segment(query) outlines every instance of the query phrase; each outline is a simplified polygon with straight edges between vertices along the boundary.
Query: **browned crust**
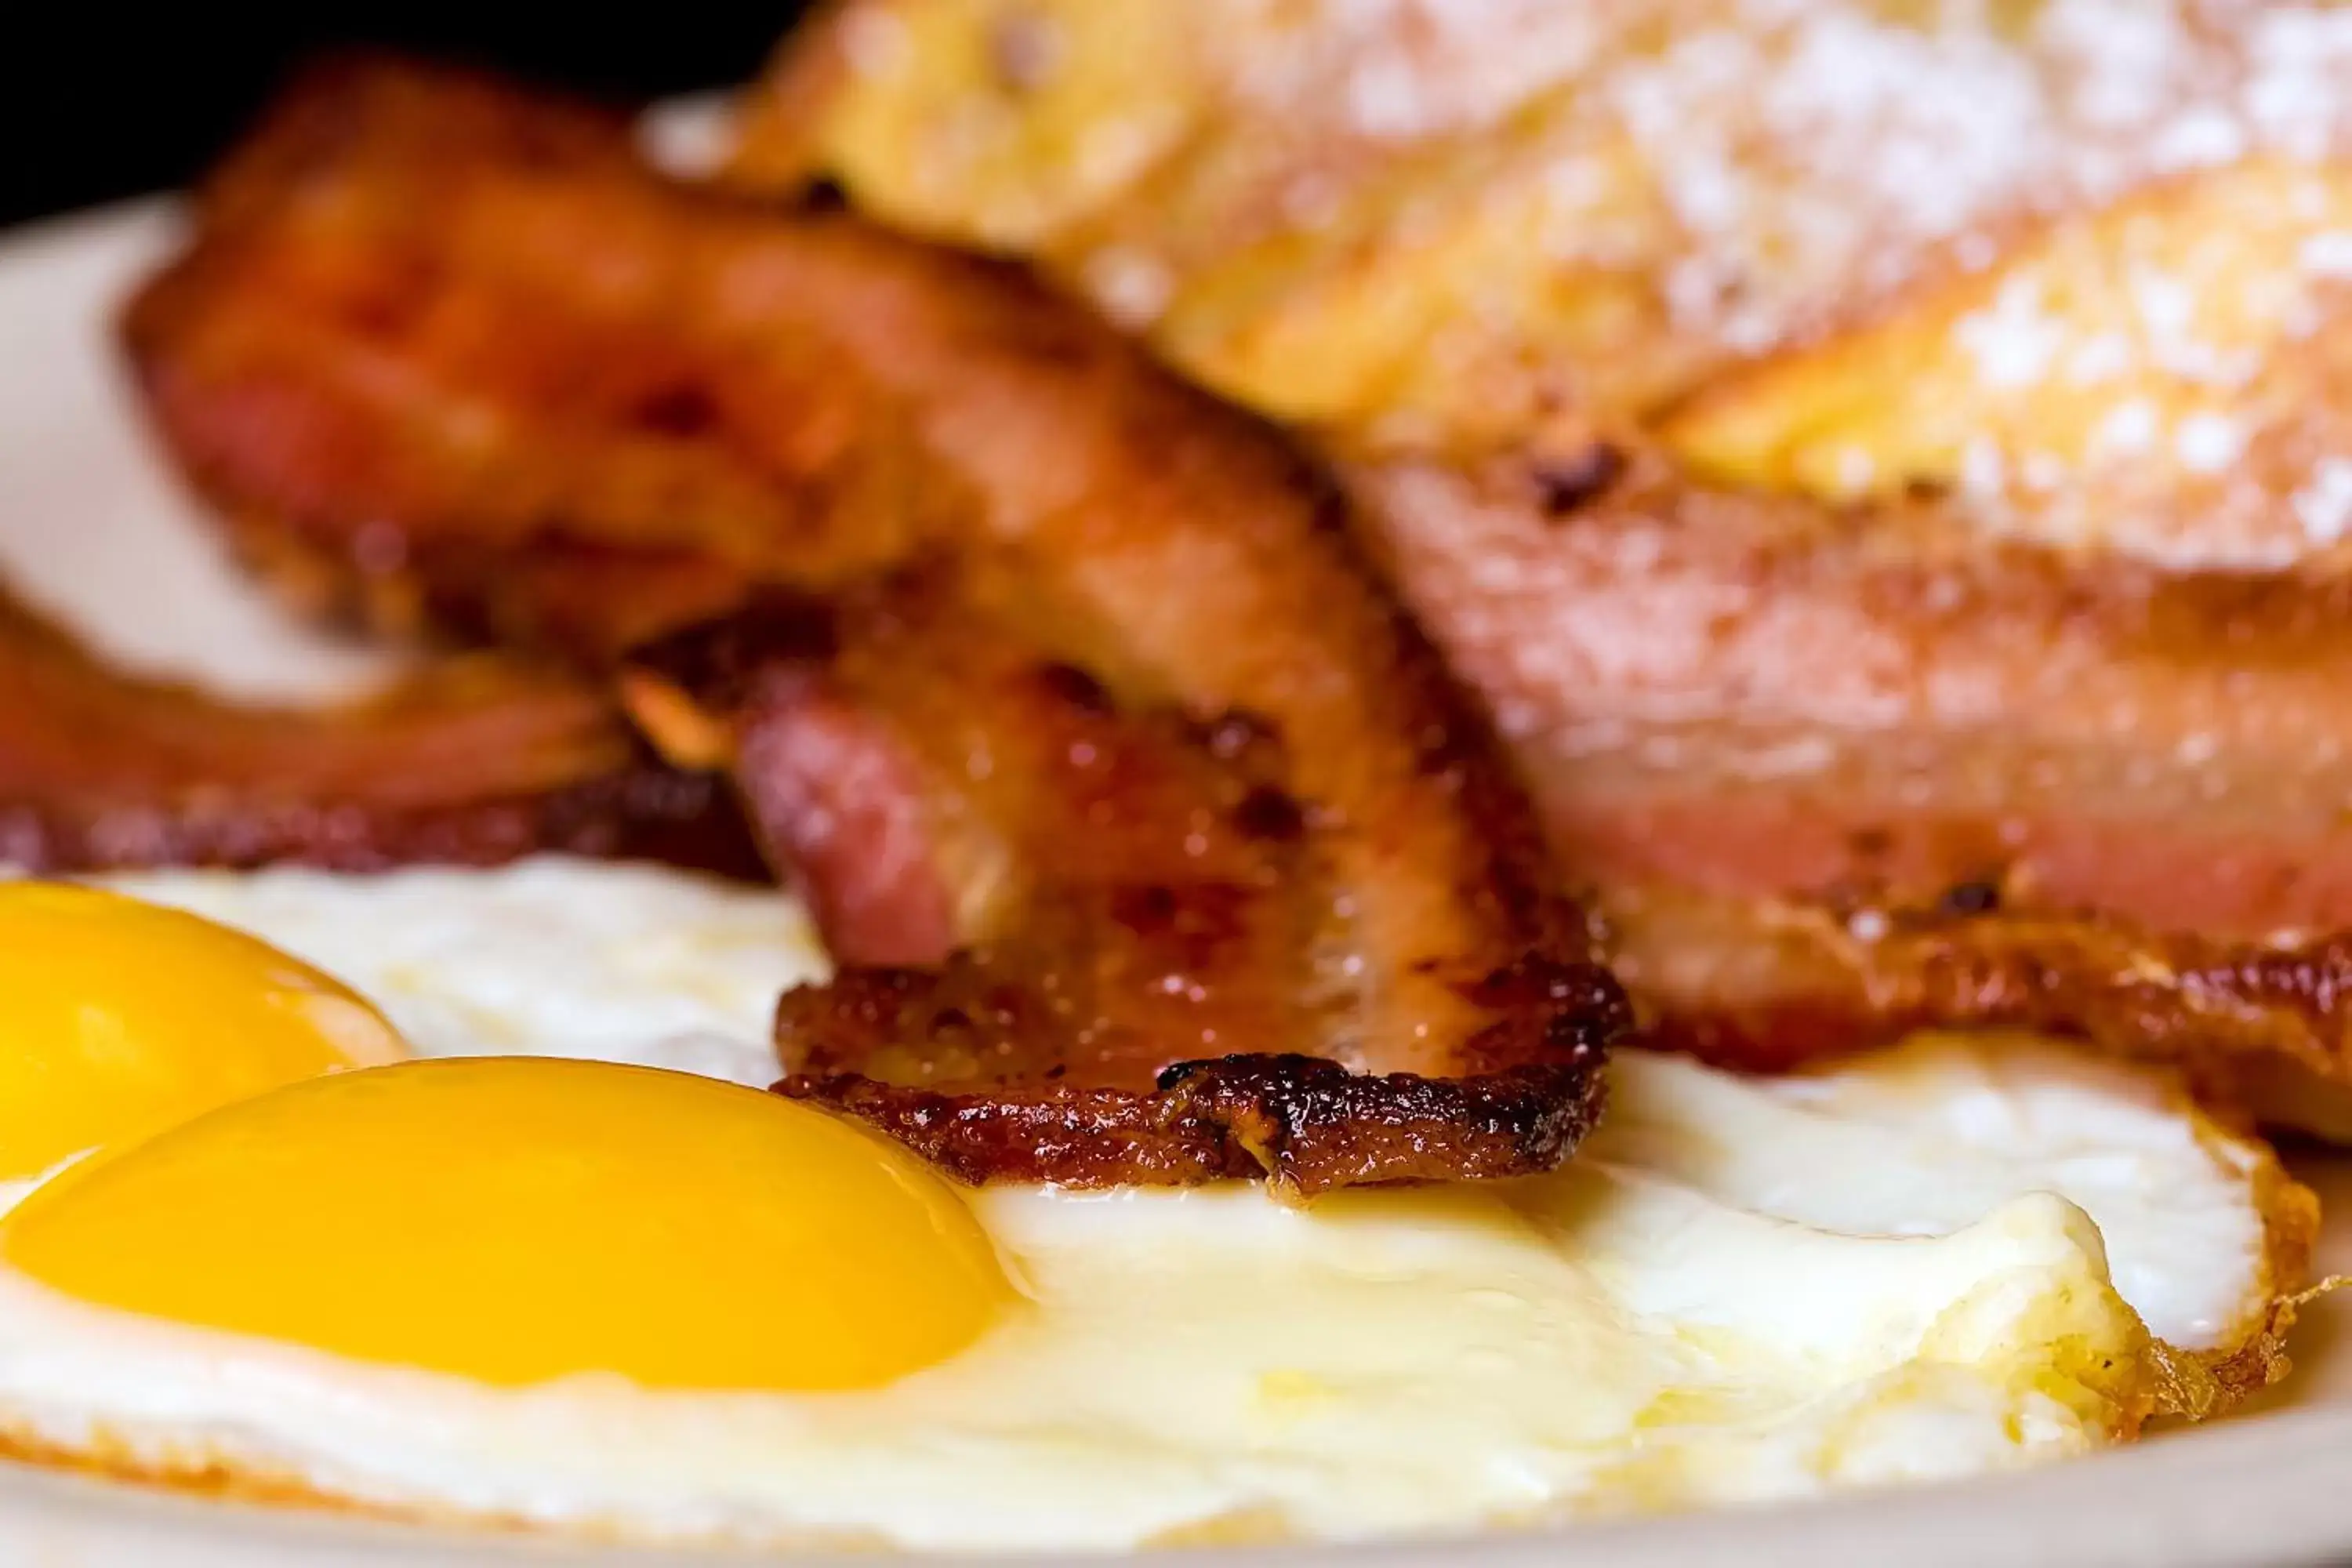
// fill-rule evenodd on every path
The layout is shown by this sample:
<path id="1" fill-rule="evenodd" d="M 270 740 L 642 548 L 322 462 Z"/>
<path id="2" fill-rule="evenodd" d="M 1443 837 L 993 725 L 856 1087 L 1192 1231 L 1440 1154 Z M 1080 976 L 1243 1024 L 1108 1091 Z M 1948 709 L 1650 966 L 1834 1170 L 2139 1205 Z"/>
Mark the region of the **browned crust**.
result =
<path id="1" fill-rule="evenodd" d="M 1291 1054 L 1244 1054 L 1175 1063 L 1149 1089 L 1014 1081 L 958 1094 L 877 1080 L 863 1074 L 792 1075 L 776 1086 L 781 1093 L 828 1104 L 877 1126 L 967 1181 L 1018 1181 L 1087 1187 L 1195 1184 L 1225 1177 L 1266 1177 L 1285 1194 L 1303 1196 L 1360 1183 L 1501 1178 L 1539 1173 L 1561 1163 L 1596 1122 L 1602 1106 L 1601 1044 L 1620 1005 L 1601 971 L 1580 968 L 1535 983 L 1550 1030 L 1529 1063 L 1453 1078 L 1352 1072 L 1328 1059 Z M 787 997 L 779 1027 L 786 1048 L 860 1057 L 919 1033 L 939 1013 L 940 976 L 868 971 Z"/>
<path id="2" fill-rule="evenodd" d="M 291 1508 L 392 1524 L 545 1538 L 550 1529 L 518 1515 L 472 1512 L 443 1507 L 376 1503 L 330 1492 L 292 1473 L 231 1463 L 216 1456 L 145 1456 L 121 1442 L 102 1441 L 82 1448 L 58 1443 L 29 1429 L 0 1425 L 0 1459 L 98 1479 L 154 1487 L 205 1500 L 271 1508 Z M 770 1547 L 810 1552 L 880 1552 L 889 1544 L 870 1531 L 809 1531 L 788 1541 L 767 1542 Z M 627 1538 L 619 1532 L 593 1526 L 566 1527 L 561 1533 L 576 1541 L 620 1542 Z"/>
<path id="3" fill-rule="evenodd" d="M 2179 1064 L 2200 1088 L 2229 1099 L 2233 1066 L 2251 1058 L 2291 1061 L 2336 1080 L 2352 1073 L 2343 998 L 2352 981 L 2352 952 L 2340 939 L 2255 945 L 2188 936 L 2158 937 L 2102 919 L 1710 896 L 1656 887 L 1611 889 L 1597 903 L 1612 928 L 1614 960 L 1654 1016 L 1661 1038 L 1722 1064 L 1769 1070 L 1881 1042 L 1891 1035 L 1923 1026 L 2020 1028 L 2090 1039 L 2110 1051 Z"/>
<path id="4" fill-rule="evenodd" d="M 781 1021 L 798 1089 L 862 1109 L 963 1169 L 1079 1181 L 1184 1180 L 1254 1167 L 1291 1194 L 1358 1181 L 1527 1173 L 1557 1163 L 1590 1120 L 1601 1047 L 1626 1018 L 1485 726 L 1354 556 L 1337 501 L 1265 432 L 1156 372 L 1138 351 L 1016 273 L 903 243 L 839 216 L 783 214 L 666 184 L 639 165 L 619 124 L 470 77 L 375 64 L 343 67 L 299 89 L 209 187 L 200 240 L 133 302 L 126 333 L 165 438 L 253 549 L 343 607 L 488 631 L 622 667 L 625 692 L 646 730 L 686 766 L 729 764 L 771 853 L 804 884 L 845 971 L 832 988 L 788 1000 Z M 1284 1055 L 1302 1047 L 1339 1066 L 1308 1071 Z"/>
<path id="5" fill-rule="evenodd" d="M 2264 1258 L 2255 1306 L 2226 1343 L 2210 1352 L 2189 1353 L 2158 1342 L 2153 1348 L 2157 1376 L 2155 1414 L 2200 1421 L 2228 1413 L 2250 1396 L 2283 1380 L 2294 1369 L 2285 1346 L 2300 1308 L 2316 1295 L 2336 1289 L 2342 1281 L 2311 1282 L 2312 1255 L 2323 1215 L 2315 1194 L 2288 1175 L 2271 1150 L 2260 1146 L 2253 1175 L 2253 1198 L 2264 1226 Z"/>
<path id="6" fill-rule="evenodd" d="M 2246 1107 L 2245 1063 L 2291 1062 L 2330 1082 L 2347 1077 L 2346 1032 L 2336 1002 L 2352 978 L 2352 960 L 2336 942 L 2260 949 L 2180 936 L 2158 942 L 2105 921 L 1855 905 L 1835 908 L 1652 888 L 1616 889 L 1599 905 L 1612 927 L 1613 958 L 1652 1024 L 1649 1038 L 1730 1068 L 1773 1071 L 1880 1045 L 1892 1034 L 1925 1026 L 2021 1029 L 2088 1039 L 2109 1050 L 2177 1066 L 2207 1105 Z M 2154 1414 L 2201 1419 L 2224 1413 L 2288 1373 L 2287 1338 L 2312 1284 L 2312 1256 L 2321 1217 L 2317 1196 L 2289 1175 L 2267 1144 L 2216 1141 L 2216 1158 L 2234 1160 L 2253 1149 L 2252 1197 L 2264 1226 L 2264 1255 L 2247 1315 L 2212 1352 L 2193 1352 L 2155 1343 Z M 2293 1116 L 2294 1107 L 2270 1098 L 2254 1109 Z"/>
<path id="7" fill-rule="evenodd" d="M 61 1444 L 24 1427 L 0 1426 L 0 1458 L 100 1479 L 156 1486 L 204 1499 L 275 1507 L 299 1507 L 355 1517 L 424 1523 L 431 1518 L 424 1512 L 379 1508 L 325 1492 L 295 1477 L 231 1465 L 216 1458 L 159 1460 L 142 1457 L 124 1445 L 102 1442 L 85 1447 Z"/>
<path id="8" fill-rule="evenodd" d="M 1594 1056 L 1453 1081 L 1410 1075 L 1355 1075 L 1321 1058 L 1258 1055 L 1182 1063 L 1168 1070 L 1160 1090 L 1014 1089 L 957 1096 L 887 1084 L 858 1075 L 788 1078 L 779 1091 L 833 1106 L 874 1124 L 968 1182 L 1014 1181 L 1090 1187 L 1191 1184 L 1230 1177 L 1265 1177 L 1303 1196 L 1354 1183 L 1503 1178 L 1550 1169 L 1565 1160 L 1597 1121 L 1602 1096 Z"/>

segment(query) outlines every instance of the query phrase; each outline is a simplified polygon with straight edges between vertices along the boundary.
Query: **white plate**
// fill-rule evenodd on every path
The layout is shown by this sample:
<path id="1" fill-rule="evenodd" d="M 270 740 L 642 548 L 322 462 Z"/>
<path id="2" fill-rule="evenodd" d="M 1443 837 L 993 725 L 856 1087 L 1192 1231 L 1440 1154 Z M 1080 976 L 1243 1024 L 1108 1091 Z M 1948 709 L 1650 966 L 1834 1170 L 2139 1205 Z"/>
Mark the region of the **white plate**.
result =
<path id="1" fill-rule="evenodd" d="M 2195 1431 L 2158 1433 L 2138 1447 L 2015 1477 L 1785 1508 L 1732 1511 L 1483 1542 L 1214 1554 L 1231 1568 L 1370 1568 L 1438 1563 L 1484 1568 L 1738 1564 L 1744 1568 L 1884 1561 L 1917 1568 L 1985 1563 L 2202 1568 L 2352 1559 L 2352 1301 L 2315 1305 L 2294 1344 L 2299 1370 L 2254 1413 Z M 348 691 L 378 677 L 383 659 L 286 626 L 236 574 L 158 467 L 140 435 L 108 337 L 121 291 L 170 245 L 176 223 L 167 205 L 143 204 L 0 236 L 0 567 L 17 588 L 136 668 L 195 675 L 226 689 L 277 698 Z M 587 1550 L 205 1502 L 0 1464 L 0 1563 L 199 1568 L 428 1564 L 707 1563 L 737 1559 Z M 2352 1220 L 2352 1159 L 2308 1161 L 2302 1172 Z M 2320 1266 L 2352 1271 L 2352 1222 L 2325 1234 Z"/>

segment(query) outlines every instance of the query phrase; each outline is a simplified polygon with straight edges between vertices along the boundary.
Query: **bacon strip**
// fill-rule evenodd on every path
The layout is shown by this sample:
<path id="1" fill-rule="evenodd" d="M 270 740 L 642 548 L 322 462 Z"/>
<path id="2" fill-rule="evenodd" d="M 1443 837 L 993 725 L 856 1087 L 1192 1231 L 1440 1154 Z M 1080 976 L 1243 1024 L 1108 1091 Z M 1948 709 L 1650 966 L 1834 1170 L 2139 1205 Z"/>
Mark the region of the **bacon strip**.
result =
<path id="1" fill-rule="evenodd" d="M 1665 1036 L 1745 1063 L 1787 1063 L 1931 1022 L 2050 1026 L 2221 1076 L 2317 1075 L 2352 1101 L 2352 287 L 2315 261 L 2352 226 L 2352 121 L 2337 95 L 2280 95 L 2284 62 L 2322 53 L 2312 16 L 2264 5 L 2151 0 L 2135 14 L 2162 48 L 2128 58 L 2072 6 L 1507 0 L 1448 8 L 1302 0 L 1117 5 L 1085 0 L 839 0 L 787 40 L 749 106 L 730 178 L 771 194 L 821 181 L 908 231 L 1024 258 L 1243 405 L 1292 423 L 1335 462 L 1402 599 L 1502 727 L 1561 858 L 1617 939 L 1612 963 Z M 2308 1126 L 2311 1093 L 2271 1102 Z M 2169 132 L 2210 132 L 2186 160 Z"/>
<path id="2" fill-rule="evenodd" d="M 1178 1183 L 1260 1172 L 1293 1195 L 1357 1182 L 1538 1172 L 1564 1159 L 1596 1111 L 1601 1049 L 1627 1018 L 1483 725 L 1353 555 L 1335 503 L 1274 439 L 1164 376 L 1115 336 L 1013 273 L 896 240 L 838 216 L 782 215 L 666 184 L 636 164 L 619 124 L 457 76 L 362 65 L 300 90 L 213 186 L 199 244 L 133 306 L 128 333 L 163 433 L 256 552 L 361 610 L 483 628 L 618 665 L 632 710 L 675 761 L 729 764 L 773 857 L 806 885 L 843 972 L 781 1008 L 786 1091 L 845 1107 L 971 1178 Z"/>
<path id="3" fill-rule="evenodd" d="M 43 873 L 173 864 L 247 867 L 284 860 L 352 871 L 424 861 L 488 865 L 539 849 L 667 859 L 740 874 L 753 865 L 739 818 L 713 780 L 676 773 L 647 753 L 594 688 L 495 657 L 466 658 L 431 666 L 383 695 L 340 709 L 281 710 L 239 707 L 178 686 L 136 679 L 112 669 L 36 613 L 0 592 L 0 863 Z"/>
<path id="4" fill-rule="evenodd" d="M 1502 463 L 1474 475 L 1421 463 L 1367 466 L 1354 474 L 1405 592 L 1465 676 L 1506 712 L 1549 830 L 1617 935 L 1616 963 L 1668 1037 L 1738 1065 L 1785 1065 L 1927 1023 L 2028 1026 L 2082 1035 L 2108 1048 L 2181 1061 L 2213 1083 L 2263 1063 L 2352 1082 L 2352 978 L 2343 933 L 2352 925 L 2352 769 L 2336 737 L 2352 719 L 2352 646 L 2341 635 L 2346 584 L 2317 576 L 2196 574 L 1973 538 L 1939 497 L 1835 519 L 1789 498 L 1699 487 L 1637 454 L 1607 490 L 1548 517 Z"/>

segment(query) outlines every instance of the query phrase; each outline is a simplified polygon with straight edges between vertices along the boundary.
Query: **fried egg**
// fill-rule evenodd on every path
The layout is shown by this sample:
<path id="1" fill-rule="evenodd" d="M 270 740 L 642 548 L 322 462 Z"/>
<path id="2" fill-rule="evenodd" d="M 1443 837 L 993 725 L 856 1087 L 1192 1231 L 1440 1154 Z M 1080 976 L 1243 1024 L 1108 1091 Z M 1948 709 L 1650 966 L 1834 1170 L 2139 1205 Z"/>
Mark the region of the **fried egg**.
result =
<path id="1" fill-rule="evenodd" d="M 64 1166 L 0 1218 L 0 1430 L 22 1455 L 436 1520 L 495 1521 L 647 1541 L 981 1549 L 1095 1549 L 1242 1538 L 1366 1539 L 1974 1474 L 2096 1448 L 2136 1428 L 2158 1378 L 2149 1328 L 2179 1347 L 2226 1355 L 2261 1329 L 2275 1289 L 2267 1151 L 2215 1130 L 2160 1076 L 2024 1042 L 1927 1037 L 1814 1077 L 1764 1083 L 1633 1052 L 1617 1062 L 1609 1122 L 1565 1171 L 1516 1183 L 1345 1193 L 1289 1209 L 1249 1184 L 1105 1193 L 958 1185 L 865 1129 L 723 1079 L 758 1079 L 774 989 L 814 965 L 789 900 L 681 875 L 544 861 L 493 872 L 144 877 L 122 882 L 274 939 L 374 999 L 425 1059 L 287 1074 Z M 714 1077 L 654 1068 L 683 1041 Z"/>
<path id="2" fill-rule="evenodd" d="M 362 995 L 314 967 L 224 925 L 104 891 L 59 884 L 21 881 L 0 885 L 0 1190 L 9 1189 L 97 1148 L 127 1142 L 267 1089 L 333 1070 L 390 1061 L 403 1050 L 393 1027 Z"/>

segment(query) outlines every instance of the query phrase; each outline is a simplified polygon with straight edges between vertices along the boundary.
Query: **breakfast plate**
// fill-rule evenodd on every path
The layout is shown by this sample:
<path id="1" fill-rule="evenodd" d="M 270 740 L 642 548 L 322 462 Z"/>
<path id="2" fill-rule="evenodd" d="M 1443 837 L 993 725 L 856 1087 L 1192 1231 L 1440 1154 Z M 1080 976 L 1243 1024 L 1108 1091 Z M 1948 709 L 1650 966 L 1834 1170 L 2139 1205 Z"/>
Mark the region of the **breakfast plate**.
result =
<path id="1" fill-rule="evenodd" d="M 2294 1341 L 2295 1376 L 2249 1412 L 2200 1431 L 2157 1430 L 2139 1447 L 2018 1477 L 1872 1493 L 1832 1503 L 1727 1510 L 1537 1535 L 1326 1550 L 1233 1550 L 1218 1562 L 1301 1568 L 1318 1563 L 1785 1563 L 1895 1559 L 1923 1565 L 1984 1562 L 2216 1564 L 2315 1561 L 2352 1553 L 2352 1517 L 2335 1478 L 2352 1443 L 2352 1309 L 2325 1299 L 2311 1305 Z M 0 255 L 0 566 L 30 597 L 132 670 L 196 677 L 219 690 L 258 699 L 330 698 L 381 677 L 387 658 L 289 627 L 222 556 L 206 533 L 178 522 L 185 504 L 142 441 L 107 338 L 111 313 L 129 284 L 171 244 L 178 219 L 172 206 L 150 203 L 19 231 Z M 566 1547 L 174 1497 L 11 1466 L 0 1470 L 0 1558 L 49 1563 L 136 1562 L 186 1568 L 219 1563 L 631 1563 L 679 1560 L 640 1552 Z M 2326 1156 L 2300 1163 L 2297 1173 L 2352 1215 L 2352 1168 Z M 2322 1235 L 2318 1269 L 2352 1268 L 2352 1226 Z"/>

